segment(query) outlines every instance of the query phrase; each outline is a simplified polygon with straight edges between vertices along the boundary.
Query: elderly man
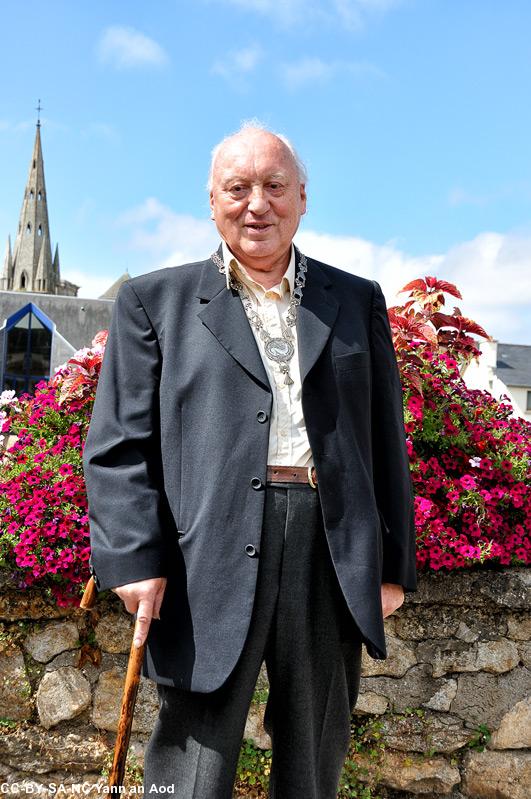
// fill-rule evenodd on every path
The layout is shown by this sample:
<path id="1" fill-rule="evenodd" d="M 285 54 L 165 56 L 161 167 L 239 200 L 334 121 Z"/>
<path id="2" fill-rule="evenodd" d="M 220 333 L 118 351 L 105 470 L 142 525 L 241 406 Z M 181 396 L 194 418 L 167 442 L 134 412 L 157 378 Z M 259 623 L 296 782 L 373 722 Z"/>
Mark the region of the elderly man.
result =
<path id="1" fill-rule="evenodd" d="M 333 799 L 349 744 L 350 716 L 358 692 L 361 642 L 376 659 L 386 657 L 383 619 L 402 603 L 404 591 L 415 589 L 413 504 L 404 431 L 400 381 L 380 285 L 306 257 L 291 243 L 306 208 L 305 170 L 287 139 L 248 125 L 216 147 L 212 158 L 210 204 L 222 245 L 206 260 L 137 277 L 122 285 L 116 303 L 84 456 L 91 522 L 92 568 L 99 589 L 112 588 L 137 617 L 138 642 L 148 637 L 143 673 L 157 682 L 161 710 L 145 755 L 145 792 L 170 788 L 180 799 L 230 799 L 245 721 L 261 664 L 265 661 L 271 687 L 264 720 L 274 745 L 269 795 L 278 799 Z"/>

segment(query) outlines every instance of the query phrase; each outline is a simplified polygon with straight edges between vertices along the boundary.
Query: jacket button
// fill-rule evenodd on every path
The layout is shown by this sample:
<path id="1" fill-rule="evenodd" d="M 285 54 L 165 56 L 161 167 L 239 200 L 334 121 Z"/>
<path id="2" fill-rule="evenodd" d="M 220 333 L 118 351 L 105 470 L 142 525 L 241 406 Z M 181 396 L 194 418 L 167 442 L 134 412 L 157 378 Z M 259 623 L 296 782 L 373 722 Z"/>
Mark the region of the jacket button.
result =
<path id="1" fill-rule="evenodd" d="M 258 421 L 258 422 L 263 423 L 267 421 L 268 417 L 267 413 L 265 411 L 261 410 L 257 412 L 256 417 Z"/>
<path id="2" fill-rule="evenodd" d="M 258 490 L 262 488 L 263 484 L 260 478 L 254 476 L 251 480 L 251 485 L 253 489 Z"/>
<path id="3" fill-rule="evenodd" d="M 245 547 L 245 551 L 248 556 L 253 558 L 256 554 L 256 548 L 251 544 L 247 544 Z"/>

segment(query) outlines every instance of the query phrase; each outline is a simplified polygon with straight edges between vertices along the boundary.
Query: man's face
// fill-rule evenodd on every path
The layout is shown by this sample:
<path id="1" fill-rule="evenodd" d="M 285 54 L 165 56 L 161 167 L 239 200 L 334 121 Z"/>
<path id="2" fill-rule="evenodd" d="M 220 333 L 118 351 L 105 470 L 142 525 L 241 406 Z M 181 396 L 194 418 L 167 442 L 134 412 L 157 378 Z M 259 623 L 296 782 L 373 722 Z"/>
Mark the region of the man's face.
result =
<path id="1" fill-rule="evenodd" d="M 288 255 L 293 237 L 298 227 L 301 215 L 306 212 L 306 195 L 304 185 L 299 182 L 296 165 L 288 148 L 275 135 L 262 131 L 248 131 L 234 137 L 225 144 L 215 159 L 210 203 L 217 229 L 233 253 L 243 264 L 257 269 L 270 270 Z"/>

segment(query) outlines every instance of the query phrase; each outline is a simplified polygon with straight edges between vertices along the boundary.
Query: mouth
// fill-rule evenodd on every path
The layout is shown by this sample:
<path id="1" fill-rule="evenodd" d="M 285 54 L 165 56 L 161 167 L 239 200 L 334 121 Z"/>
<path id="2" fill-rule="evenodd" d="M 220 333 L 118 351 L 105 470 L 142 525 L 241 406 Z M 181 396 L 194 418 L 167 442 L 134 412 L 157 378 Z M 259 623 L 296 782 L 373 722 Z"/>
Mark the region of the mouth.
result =
<path id="1" fill-rule="evenodd" d="M 272 225 L 268 223 L 246 223 L 245 226 L 247 229 L 256 231 L 261 232 L 266 230 L 270 228 Z"/>

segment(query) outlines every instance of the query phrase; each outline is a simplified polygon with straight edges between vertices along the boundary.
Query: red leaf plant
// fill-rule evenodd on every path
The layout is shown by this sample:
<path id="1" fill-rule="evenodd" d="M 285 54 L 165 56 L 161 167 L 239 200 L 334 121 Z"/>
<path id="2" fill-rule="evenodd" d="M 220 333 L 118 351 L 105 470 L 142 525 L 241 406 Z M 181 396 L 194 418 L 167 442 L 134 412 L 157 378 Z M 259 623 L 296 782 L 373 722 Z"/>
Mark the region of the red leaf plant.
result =
<path id="1" fill-rule="evenodd" d="M 417 560 L 419 569 L 445 569 L 468 568 L 478 564 L 524 565 L 530 562 L 531 500 L 531 423 L 516 417 L 507 397 L 501 403 L 485 391 L 468 389 L 461 375 L 471 359 L 479 357 L 480 351 L 472 335 L 490 338 L 480 325 L 462 315 L 457 307 L 451 314 L 442 312 L 446 293 L 462 299 L 456 285 L 431 277 L 409 282 L 402 290 L 410 293 L 404 305 L 389 308 L 389 318 L 402 379 L 407 440 L 415 495 L 415 519 L 417 535 Z"/>

